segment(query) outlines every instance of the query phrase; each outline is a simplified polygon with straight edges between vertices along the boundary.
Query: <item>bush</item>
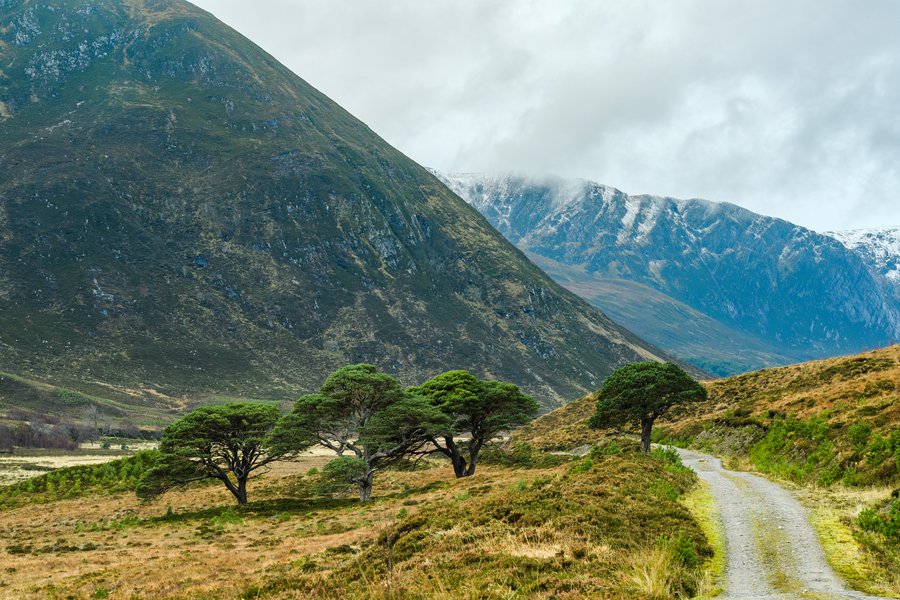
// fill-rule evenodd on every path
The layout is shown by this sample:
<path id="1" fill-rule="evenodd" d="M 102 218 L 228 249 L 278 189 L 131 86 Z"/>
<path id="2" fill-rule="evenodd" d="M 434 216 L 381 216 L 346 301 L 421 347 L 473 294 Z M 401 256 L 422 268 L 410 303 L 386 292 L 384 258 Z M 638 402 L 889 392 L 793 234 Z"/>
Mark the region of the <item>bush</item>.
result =
<path id="1" fill-rule="evenodd" d="M 847 434 L 852 446 L 855 451 L 860 452 L 865 449 L 866 446 L 872 433 L 872 427 L 867 423 L 860 422 L 862 423 L 856 423 L 850 426 L 847 431 Z"/>
<path id="2" fill-rule="evenodd" d="M 535 449 L 531 445 L 523 443 L 515 443 L 511 447 L 497 448 L 487 448 L 481 452 L 479 459 L 481 463 L 512 467 L 531 468 L 546 468 L 563 464 L 567 459 L 562 456 L 552 454 Z"/>
<path id="3" fill-rule="evenodd" d="M 891 543 L 900 544 L 900 496 L 900 490 L 895 490 L 892 498 L 879 506 L 868 508 L 862 511 L 857 520 L 859 526 L 864 530 L 878 533 L 886 537 Z"/>
<path id="4" fill-rule="evenodd" d="M 823 485 L 827 485 L 838 479 L 843 471 L 837 463 L 835 447 L 829 436 L 829 426 L 824 415 L 819 415 L 808 420 L 799 420 L 793 417 L 788 417 L 784 419 L 776 418 L 768 429 L 765 437 L 750 449 L 750 461 L 761 471 L 796 481 L 804 481 L 815 477 Z"/>

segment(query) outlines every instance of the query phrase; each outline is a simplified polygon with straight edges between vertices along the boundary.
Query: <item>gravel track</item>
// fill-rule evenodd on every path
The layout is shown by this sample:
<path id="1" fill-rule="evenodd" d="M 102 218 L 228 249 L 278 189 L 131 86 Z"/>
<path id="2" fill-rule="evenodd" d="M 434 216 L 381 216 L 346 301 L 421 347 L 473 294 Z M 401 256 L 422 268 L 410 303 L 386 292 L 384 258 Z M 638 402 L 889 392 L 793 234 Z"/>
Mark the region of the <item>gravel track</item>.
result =
<path id="1" fill-rule="evenodd" d="M 828 599 L 838 598 L 871 599 L 881 598 L 848 589 L 827 563 L 822 547 L 801 504 L 784 488 L 760 476 L 725 469 L 718 458 L 688 450 L 677 449 L 685 465 L 696 471 L 699 477 L 708 483 L 723 527 L 726 549 L 726 566 L 723 599 L 756 599 L 801 598 Z"/>

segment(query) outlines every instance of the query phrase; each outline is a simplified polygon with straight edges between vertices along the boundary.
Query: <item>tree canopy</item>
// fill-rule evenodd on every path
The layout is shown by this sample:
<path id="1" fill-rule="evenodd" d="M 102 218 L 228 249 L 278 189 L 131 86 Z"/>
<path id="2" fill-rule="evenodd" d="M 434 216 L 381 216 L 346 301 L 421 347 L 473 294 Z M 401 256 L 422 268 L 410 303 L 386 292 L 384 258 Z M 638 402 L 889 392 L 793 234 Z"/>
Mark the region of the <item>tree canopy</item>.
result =
<path id="1" fill-rule="evenodd" d="M 459 477 L 471 476 L 475 471 L 480 450 L 500 433 L 529 422 L 538 411 L 538 405 L 531 397 L 524 394 L 514 384 L 497 381 L 481 381 L 466 370 L 452 370 L 438 375 L 419 386 L 410 388 L 408 392 L 415 396 L 421 396 L 451 419 L 452 427 L 442 435 L 432 435 L 430 440 L 436 451 L 445 454 L 452 462 L 455 475 Z M 454 437 L 464 435 L 469 438 L 464 442 L 458 442 Z"/>
<path id="2" fill-rule="evenodd" d="M 347 471 L 358 488 L 361 500 L 368 500 L 371 496 L 374 476 L 377 471 L 415 453 L 428 443 L 431 436 L 449 431 L 451 424 L 449 418 L 437 408 L 421 398 L 406 394 L 396 379 L 367 364 L 357 364 L 341 368 L 327 378 L 318 394 L 305 395 L 297 401 L 292 411 L 277 428 L 281 439 L 298 441 L 301 445 L 309 441 L 323 445 L 342 457 L 350 451 L 365 467 Z"/>
<path id="3" fill-rule="evenodd" d="M 157 465 L 146 474 L 137 489 L 139 496 L 148 497 L 159 494 L 179 484 L 211 478 L 220 480 L 241 505 L 247 503 L 247 482 L 253 472 L 306 447 L 296 439 L 289 445 L 272 433 L 280 417 L 278 409 L 272 405 L 244 403 L 233 403 L 222 405 L 199 407 L 165 429 L 159 448 L 160 454 Z"/>
<path id="4" fill-rule="evenodd" d="M 619 426 L 632 421 L 640 421 L 642 447 L 645 452 L 649 452 L 653 422 L 674 406 L 704 400 L 707 395 L 703 387 L 675 363 L 637 362 L 622 367 L 609 376 L 599 391 L 596 411 L 589 421 L 590 427 L 599 428 Z"/>

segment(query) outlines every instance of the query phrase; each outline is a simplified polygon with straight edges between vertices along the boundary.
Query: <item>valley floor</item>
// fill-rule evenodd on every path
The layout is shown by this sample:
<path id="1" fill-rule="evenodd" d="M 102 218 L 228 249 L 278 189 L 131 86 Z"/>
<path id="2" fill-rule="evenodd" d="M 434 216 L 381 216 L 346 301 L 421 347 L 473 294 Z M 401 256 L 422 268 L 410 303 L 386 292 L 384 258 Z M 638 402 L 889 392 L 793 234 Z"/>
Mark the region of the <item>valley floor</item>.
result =
<path id="1" fill-rule="evenodd" d="M 693 451 L 678 449 L 684 464 L 692 468 L 708 485 L 718 509 L 726 547 L 725 591 L 722 597 L 729 599 L 772 598 L 842 598 L 873 599 L 877 597 L 849 590 L 828 564 L 821 543 L 809 521 L 806 511 L 794 496 L 784 488 L 760 476 L 745 472 L 731 471 L 723 467 L 720 459 Z"/>

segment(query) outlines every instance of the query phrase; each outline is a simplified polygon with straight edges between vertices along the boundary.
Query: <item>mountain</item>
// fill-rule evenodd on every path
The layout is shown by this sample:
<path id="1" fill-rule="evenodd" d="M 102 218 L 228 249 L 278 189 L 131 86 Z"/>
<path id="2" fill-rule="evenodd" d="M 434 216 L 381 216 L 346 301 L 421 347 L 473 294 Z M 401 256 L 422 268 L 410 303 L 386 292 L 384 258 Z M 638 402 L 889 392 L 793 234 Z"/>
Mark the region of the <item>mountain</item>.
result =
<path id="1" fill-rule="evenodd" d="M 623 279 L 609 279 L 594 273 L 587 272 L 583 267 L 569 266 L 526 251 L 529 258 L 560 284 L 594 304 L 616 322 L 622 324 L 644 339 L 652 339 L 654 344 L 666 349 L 708 373 L 723 376 L 776 364 L 789 364 L 793 360 L 773 345 L 736 328 L 719 321 L 647 285 Z"/>
<path id="2" fill-rule="evenodd" d="M 756 214 L 731 204 L 646 196 L 630 196 L 613 188 L 588 181 L 465 174 L 438 174 L 447 185 L 485 215 L 495 227 L 522 250 L 553 262 L 547 273 L 653 343 L 710 372 L 725 375 L 752 369 L 882 346 L 900 338 L 900 309 L 859 257 L 832 238 L 781 220 Z"/>
<path id="3" fill-rule="evenodd" d="M 100 382 L 146 393 L 200 396 L 214 392 L 239 396 L 287 398 L 319 386 L 326 373 L 347 362 L 372 361 L 410 384 L 452 367 L 520 383 L 548 406 L 593 388 L 613 369 L 632 360 L 666 356 L 553 282 L 501 236 L 482 217 L 427 172 L 252 43 L 199 8 L 178 0 L 0 0 L 0 369 L 24 377 L 78 386 Z"/>
<path id="4" fill-rule="evenodd" d="M 858 254 L 874 273 L 883 278 L 886 284 L 891 290 L 899 306 L 900 304 L 900 226 L 891 228 L 867 229 L 825 232 L 825 234 L 836 239 L 849 249 Z"/>

